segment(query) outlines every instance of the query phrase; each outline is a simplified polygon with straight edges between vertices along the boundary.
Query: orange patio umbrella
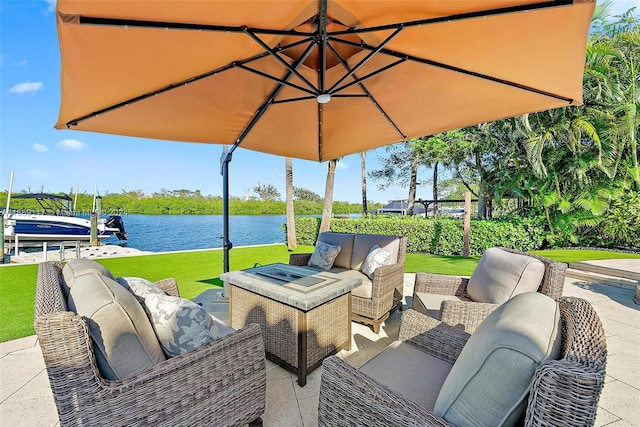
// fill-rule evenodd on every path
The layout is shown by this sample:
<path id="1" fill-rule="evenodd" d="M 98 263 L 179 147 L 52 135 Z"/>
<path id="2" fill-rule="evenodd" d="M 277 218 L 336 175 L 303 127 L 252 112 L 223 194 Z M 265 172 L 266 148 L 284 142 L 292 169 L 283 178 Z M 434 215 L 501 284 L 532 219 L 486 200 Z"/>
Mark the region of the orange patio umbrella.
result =
<path id="1" fill-rule="evenodd" d="M 228 145 L 229 149 L 222 162 L 224 200 L 228 199 L 228 165 L 236 147 L 295 158 L 322 161 L 452 129 L 541 110 L 581 104 L 586 40 L 595 0 L 536 1 L 532 0 L 381 0 L 371 1 L 349 0 L 135 0 L 57 0 L 57 24 L 61 54 L 61 107 L 56 127 L 157 139 Z M 228 271 L 228 206 L 225 202 L 225 271 Z"/>

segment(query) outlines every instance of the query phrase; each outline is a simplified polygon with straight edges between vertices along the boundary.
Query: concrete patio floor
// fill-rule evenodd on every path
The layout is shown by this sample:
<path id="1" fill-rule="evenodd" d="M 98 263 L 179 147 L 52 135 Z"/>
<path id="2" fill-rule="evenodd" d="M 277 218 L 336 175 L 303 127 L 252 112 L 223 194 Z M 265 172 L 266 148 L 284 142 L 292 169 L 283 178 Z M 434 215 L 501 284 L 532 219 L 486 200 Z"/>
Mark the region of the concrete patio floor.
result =
<path id="1" fill-rule="evenodd" d="M 617 286 L 585 282 L 567 277 L 564 295 L 584 298 L 592 304 L 600 317 L 607 337 L 608 353 L 607 376 L 597 413 L 596 426 L 640 426 L 640 305 L 634 304 L 635 290 L 628 286 Z M 0 344 L 0 426 L 58 426 L 56 412 L 39 346 L 35 335 Z M 316 426 L 318 398 L 322 368 L 317 369 L 309 375 L 306 386 L 301 388 L 297 384 L 295 376 L 267 360 L 267 388 L 266 411 L 263 417 L 264 426 Z M 383 326 L 379 335 L 374 334 L 370 328 L 354 323 L 352 350 L 339 352 L 339 356 L 358 368 L 397 338 L 400 316 L 396 311 Z M 414 275 L 405 274 L 405 305 L 410 307 Z M 218 311 L 223 308 L 218 304 L 212 311 Z M 201 298 L 206 303 L 206 295 Z"/>

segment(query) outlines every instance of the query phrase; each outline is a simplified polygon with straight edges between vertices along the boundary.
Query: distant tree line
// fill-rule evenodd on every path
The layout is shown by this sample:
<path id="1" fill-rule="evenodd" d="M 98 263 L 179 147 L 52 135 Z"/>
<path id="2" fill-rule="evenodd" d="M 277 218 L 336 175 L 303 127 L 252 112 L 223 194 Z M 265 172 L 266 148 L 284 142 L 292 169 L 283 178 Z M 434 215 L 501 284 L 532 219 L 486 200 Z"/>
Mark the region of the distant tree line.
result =
<path id="1" fill-rule="evenodd" d="M 162 215 L 178 214 L 199 215 L 222 215 L 222 196 L 203 195 L 199 190 L 164 190 L 148 195 L 139 190 L 126 191 L 122 190 L 121 194 L 111 193 L 102 196 L 102 212 L 106 214 L 139 214 Z M 285 202 L 280 200 L 244 200 L 238 197 L 230 197 L 229 206 L 231 215 L 285 215 Z M 310 200 L 297 198 L 294 202 L 296 215 L 321 215 L 323 210 L 323 204 L 321 199 Z M 12 198 L 10 208 L 13 210 L 42 211 L 36 200 Z M 333 213 L 340 215 L 360 212 L 362 206 L 358 203 L 340 202 L 333 202 Z M 91 213 L 93 202 L 93 195 L 87 194 L 78 194 L 76 212 L 82 214 L 87 214 Z M 7 202 L 7 192 L 0 192 L 0 202 Z M 24 191 L 13 195 L 26 194 Z"/>

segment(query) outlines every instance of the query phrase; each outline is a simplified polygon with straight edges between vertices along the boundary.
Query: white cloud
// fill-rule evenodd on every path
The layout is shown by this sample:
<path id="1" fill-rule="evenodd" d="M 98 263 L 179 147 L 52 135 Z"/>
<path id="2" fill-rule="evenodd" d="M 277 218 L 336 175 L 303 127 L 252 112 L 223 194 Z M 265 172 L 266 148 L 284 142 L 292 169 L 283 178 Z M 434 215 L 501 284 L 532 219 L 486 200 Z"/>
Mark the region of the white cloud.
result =
<path id="1" fill-rule="evenodd" d="M 348 167 L 348 165 L 343 161 L 338 161 L 336 165 L 336 169 L 347 169 Z"/>
<path id="2" fill-rule="evenodd" d="M 54 12 L 56 8 L 56 4 L 57 0 L 45 0 L 48 5 L 47 10 L 49 12 Z"/>
<path id="3" fill-rule="evenodd" d="M 9 92 L 21 94 L 29 92 L 35 92 L 40 90 L 43 86 L 42 82 L 24 82 L 15 85 L 9 89 Z"/>
<path id="4" fill-rule="evenodd" d="M 43 153 L 48 151 L 48 148 L 44 145 L 36 143 L 35 142 L 32 146 L 32 150 L 35 152 Z"/>
<path id="5" fill-rule="evenodd" d="M 57 148 L 61 150 L 74 151 L 79 151 L 85 149 L 88 145 L 84 143 L 83 142 L 71 139 L 66 139 L 61 141 L 56 145 Z"/>

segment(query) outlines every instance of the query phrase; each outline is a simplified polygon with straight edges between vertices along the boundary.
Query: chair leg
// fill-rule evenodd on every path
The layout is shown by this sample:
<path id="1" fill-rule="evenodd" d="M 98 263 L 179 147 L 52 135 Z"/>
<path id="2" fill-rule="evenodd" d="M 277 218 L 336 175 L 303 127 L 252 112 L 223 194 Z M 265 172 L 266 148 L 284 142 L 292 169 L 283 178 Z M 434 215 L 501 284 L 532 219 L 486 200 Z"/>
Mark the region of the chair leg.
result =
<path id="1" fill-rule="evenodd" d="M 261 417 L 258 418 L 249 423 L 249 427 L 262 427 L 263 425 L 263 421 Z"/>
<path id="2" fill-rule="evenodd" d="M 373 331 L 375 334 L 379 334 L 380 330 L 380 322 L 376 321 L 373 321 L 372 325 Z"/>

